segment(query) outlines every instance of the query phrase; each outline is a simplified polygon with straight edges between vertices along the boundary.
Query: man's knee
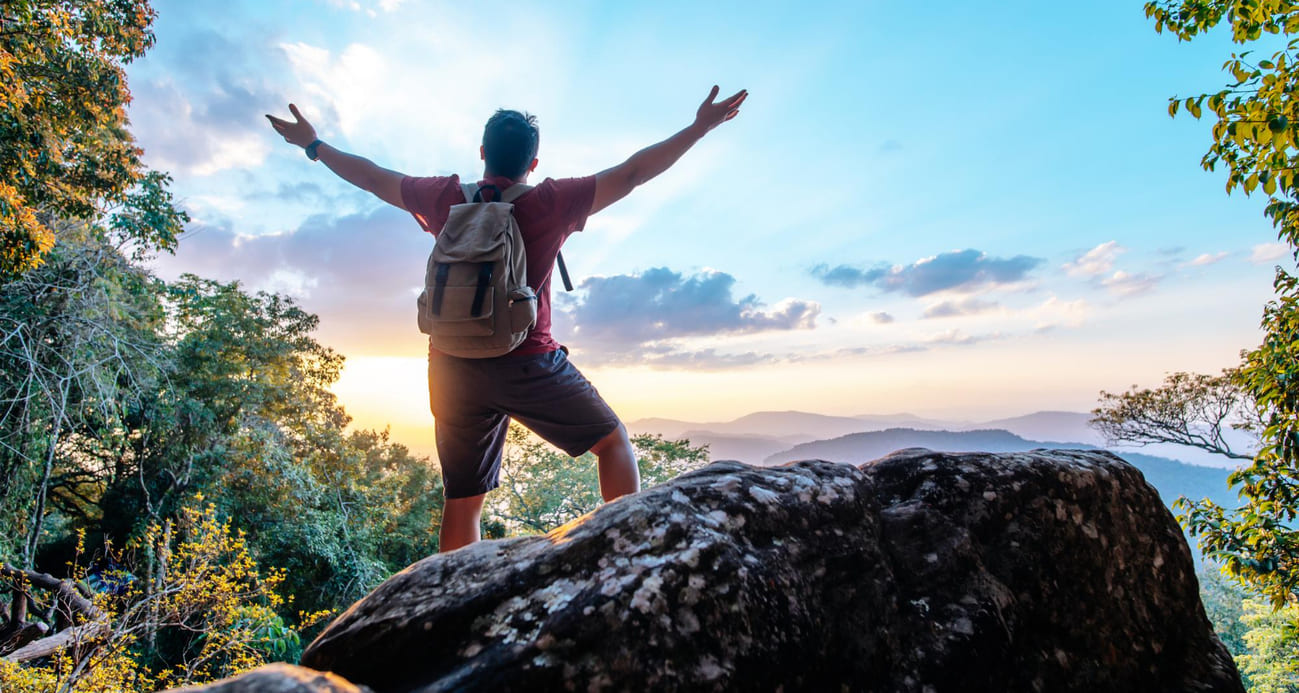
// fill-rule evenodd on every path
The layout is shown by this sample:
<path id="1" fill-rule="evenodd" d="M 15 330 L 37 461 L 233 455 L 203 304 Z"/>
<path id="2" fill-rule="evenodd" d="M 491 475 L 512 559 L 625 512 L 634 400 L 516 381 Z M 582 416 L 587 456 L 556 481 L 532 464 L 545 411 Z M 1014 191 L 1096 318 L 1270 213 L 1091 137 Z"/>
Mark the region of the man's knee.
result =
<path id="1" fill-rule="evenodd" d="M 444 515 L 453 515 L 458 518 L 473 518 L 477 516 L 481 513 L 485 497 L 485 494 L 459 498 L 445 498 L 443 511 Z"/>
<path id="2" fill-rule="evenodd" d="M 591 448 L 591 452 L 599 457 L 604 455 L 611 451 L 630 447 L 630 439 L 627 430 L 620 421 L 613 431 L 612 431 L 599 441 Z"/>

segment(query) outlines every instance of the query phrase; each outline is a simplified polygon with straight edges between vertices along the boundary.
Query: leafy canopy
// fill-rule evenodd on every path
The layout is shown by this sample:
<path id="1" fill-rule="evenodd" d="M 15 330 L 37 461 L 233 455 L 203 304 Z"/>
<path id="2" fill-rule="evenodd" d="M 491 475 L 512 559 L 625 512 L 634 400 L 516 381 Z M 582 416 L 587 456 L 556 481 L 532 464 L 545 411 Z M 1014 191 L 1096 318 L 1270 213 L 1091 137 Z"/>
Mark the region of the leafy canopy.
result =
<path id="1" fill-rule="evenodd" d="M 1184 109 L 1198 119 L 1208 110 L 1215 117 L 1210 148 L 1201 161 L 1206 171 L 1226 167 L 1228 193 L 1239 189 L 1249 195 L 1260 189 L 1269 199 L 1264 212 L 1293 253 L 1299 253 L 1299 67 L 1299 4 L 1290 0 L 1161 0 L 1144 6 L 1157 31 L 1168 31 L 1182 40 L 1191 40 L 1225 22 L 1236 44 L 1269 47 L 1265 55 L 1254 56 L 1251 50 L 1233 53 L 1223 66 L 1231 79 L 1217 92 L 1169 101 L 1170 115 Z M 1299 280 L 1284 268 L 1278 266 L 1274 286 L 1276 298 L 1265 306 L 1262 323 L 1264 335 L 1262 345 L 1244 354 L 1244 362 L 1234 378 L 1243 400 L 1257 408 L 1261 421 L 1261 448 L 1252 461 L 1229 478 L 1240 491 L 1243 506 L 1227 510 L 1205 500 L 1192 505 L 1184 517 L 1190 532 L 1198 534 L 1205 554 L 1223 563 L 1235 575 L 1267 596 L 1276 607 L 1299 600 L 1299 535 L 1295 523 L 1299 508 Z"/>
<path id="2" fill-rule="evenodd" d="M 147 171 L 139 159 L 141 153 L 127 129 L 126 109 L 131 97 L 122 65 L 142 56 L 155 40 L 151 28 L 155 13 L 147 0 L 6 0 L 0 7 L 0 279 L 34 268 L 55 243 L 57 218 L 99 222 L 101 218 L 123 211 L 123 219 L 112 224 L 149 245 L 171 249 L 183 219 L 165 194 L 166 175 Z"/>

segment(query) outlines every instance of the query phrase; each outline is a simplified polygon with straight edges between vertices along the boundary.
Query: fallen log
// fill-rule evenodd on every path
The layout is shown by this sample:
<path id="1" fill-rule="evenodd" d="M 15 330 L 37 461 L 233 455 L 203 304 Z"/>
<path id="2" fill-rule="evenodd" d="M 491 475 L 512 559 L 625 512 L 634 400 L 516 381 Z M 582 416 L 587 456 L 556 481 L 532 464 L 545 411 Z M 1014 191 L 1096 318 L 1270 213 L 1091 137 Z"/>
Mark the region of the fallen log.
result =
<path id="1" fill-rule="evenodd" d="M 65 629 L 50 636 L 32 639 L 49 630 L 45 624 L 29 623 L 10 624 L 17 633 L 0 646 L 0 652 L 17 647 L 1 657 L 10 662 L 22 662 L 52 655 L 67 648 L 91 641 L 104 635 L 109 631 L 108 617 L 71 581 L 57 578 L 49 574 L 0 564 L 0 578 L 16 582 L 15 591 L 25 593 L 24 585 L 52 592 L 56 606 L 62 605 L 61 614 L 71 621 L 80 621 L 81 625 Z"/>

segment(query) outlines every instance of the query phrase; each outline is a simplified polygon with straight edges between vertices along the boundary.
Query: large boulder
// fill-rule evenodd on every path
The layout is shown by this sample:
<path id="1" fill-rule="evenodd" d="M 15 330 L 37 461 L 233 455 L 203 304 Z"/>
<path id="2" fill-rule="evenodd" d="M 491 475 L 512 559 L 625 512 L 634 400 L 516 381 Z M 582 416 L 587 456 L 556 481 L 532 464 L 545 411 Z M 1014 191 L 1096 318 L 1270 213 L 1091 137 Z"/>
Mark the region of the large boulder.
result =
<path id="1" fill-rule="evenodd" d="M 612 504 L 544 536 L 488 542 L 420 561 L 388 580 L 331 624 L 305 652 L 302 662 L 380 691 L 693 690 L 1032 691 L 1243 691 L 1231 657 L 1214 635 L 1200 603 L 1190 553 L 1178 526 L 1137 469 L 1106 452 L 1051 451 L 1005 454 L 955 454 L 910 449 L 857 468 L 814 460 L 772 470 L 722 462 Z"/>
<path id="2" fill-rule="evenodd" d="M 263 666 L 243 674 L 200 686 L 171 689 L 171 693 L 374 693 L 368 688 L 351 684 L 336 675 L 281 663 L 276 663 Z"/>

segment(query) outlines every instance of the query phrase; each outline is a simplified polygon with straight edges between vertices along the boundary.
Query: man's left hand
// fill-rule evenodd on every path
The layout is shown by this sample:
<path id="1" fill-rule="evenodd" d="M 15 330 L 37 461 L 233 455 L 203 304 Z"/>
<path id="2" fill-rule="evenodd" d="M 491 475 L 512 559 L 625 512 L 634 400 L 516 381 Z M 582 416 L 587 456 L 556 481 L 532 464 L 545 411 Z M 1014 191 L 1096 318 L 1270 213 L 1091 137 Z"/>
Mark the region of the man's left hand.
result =
<path id="1" fill-rule="evenodd" d="M 296 121 L 292 122 L 281 119 L 268 114 L 266 116 L 277 133 L 284 137 L 285 141 L 300 147 L 305 147 L 316 140 L 317 136 L 313 126 L 308 121 L 304 119 L 295 104 L 289 104 L 289 108 Z"/>

